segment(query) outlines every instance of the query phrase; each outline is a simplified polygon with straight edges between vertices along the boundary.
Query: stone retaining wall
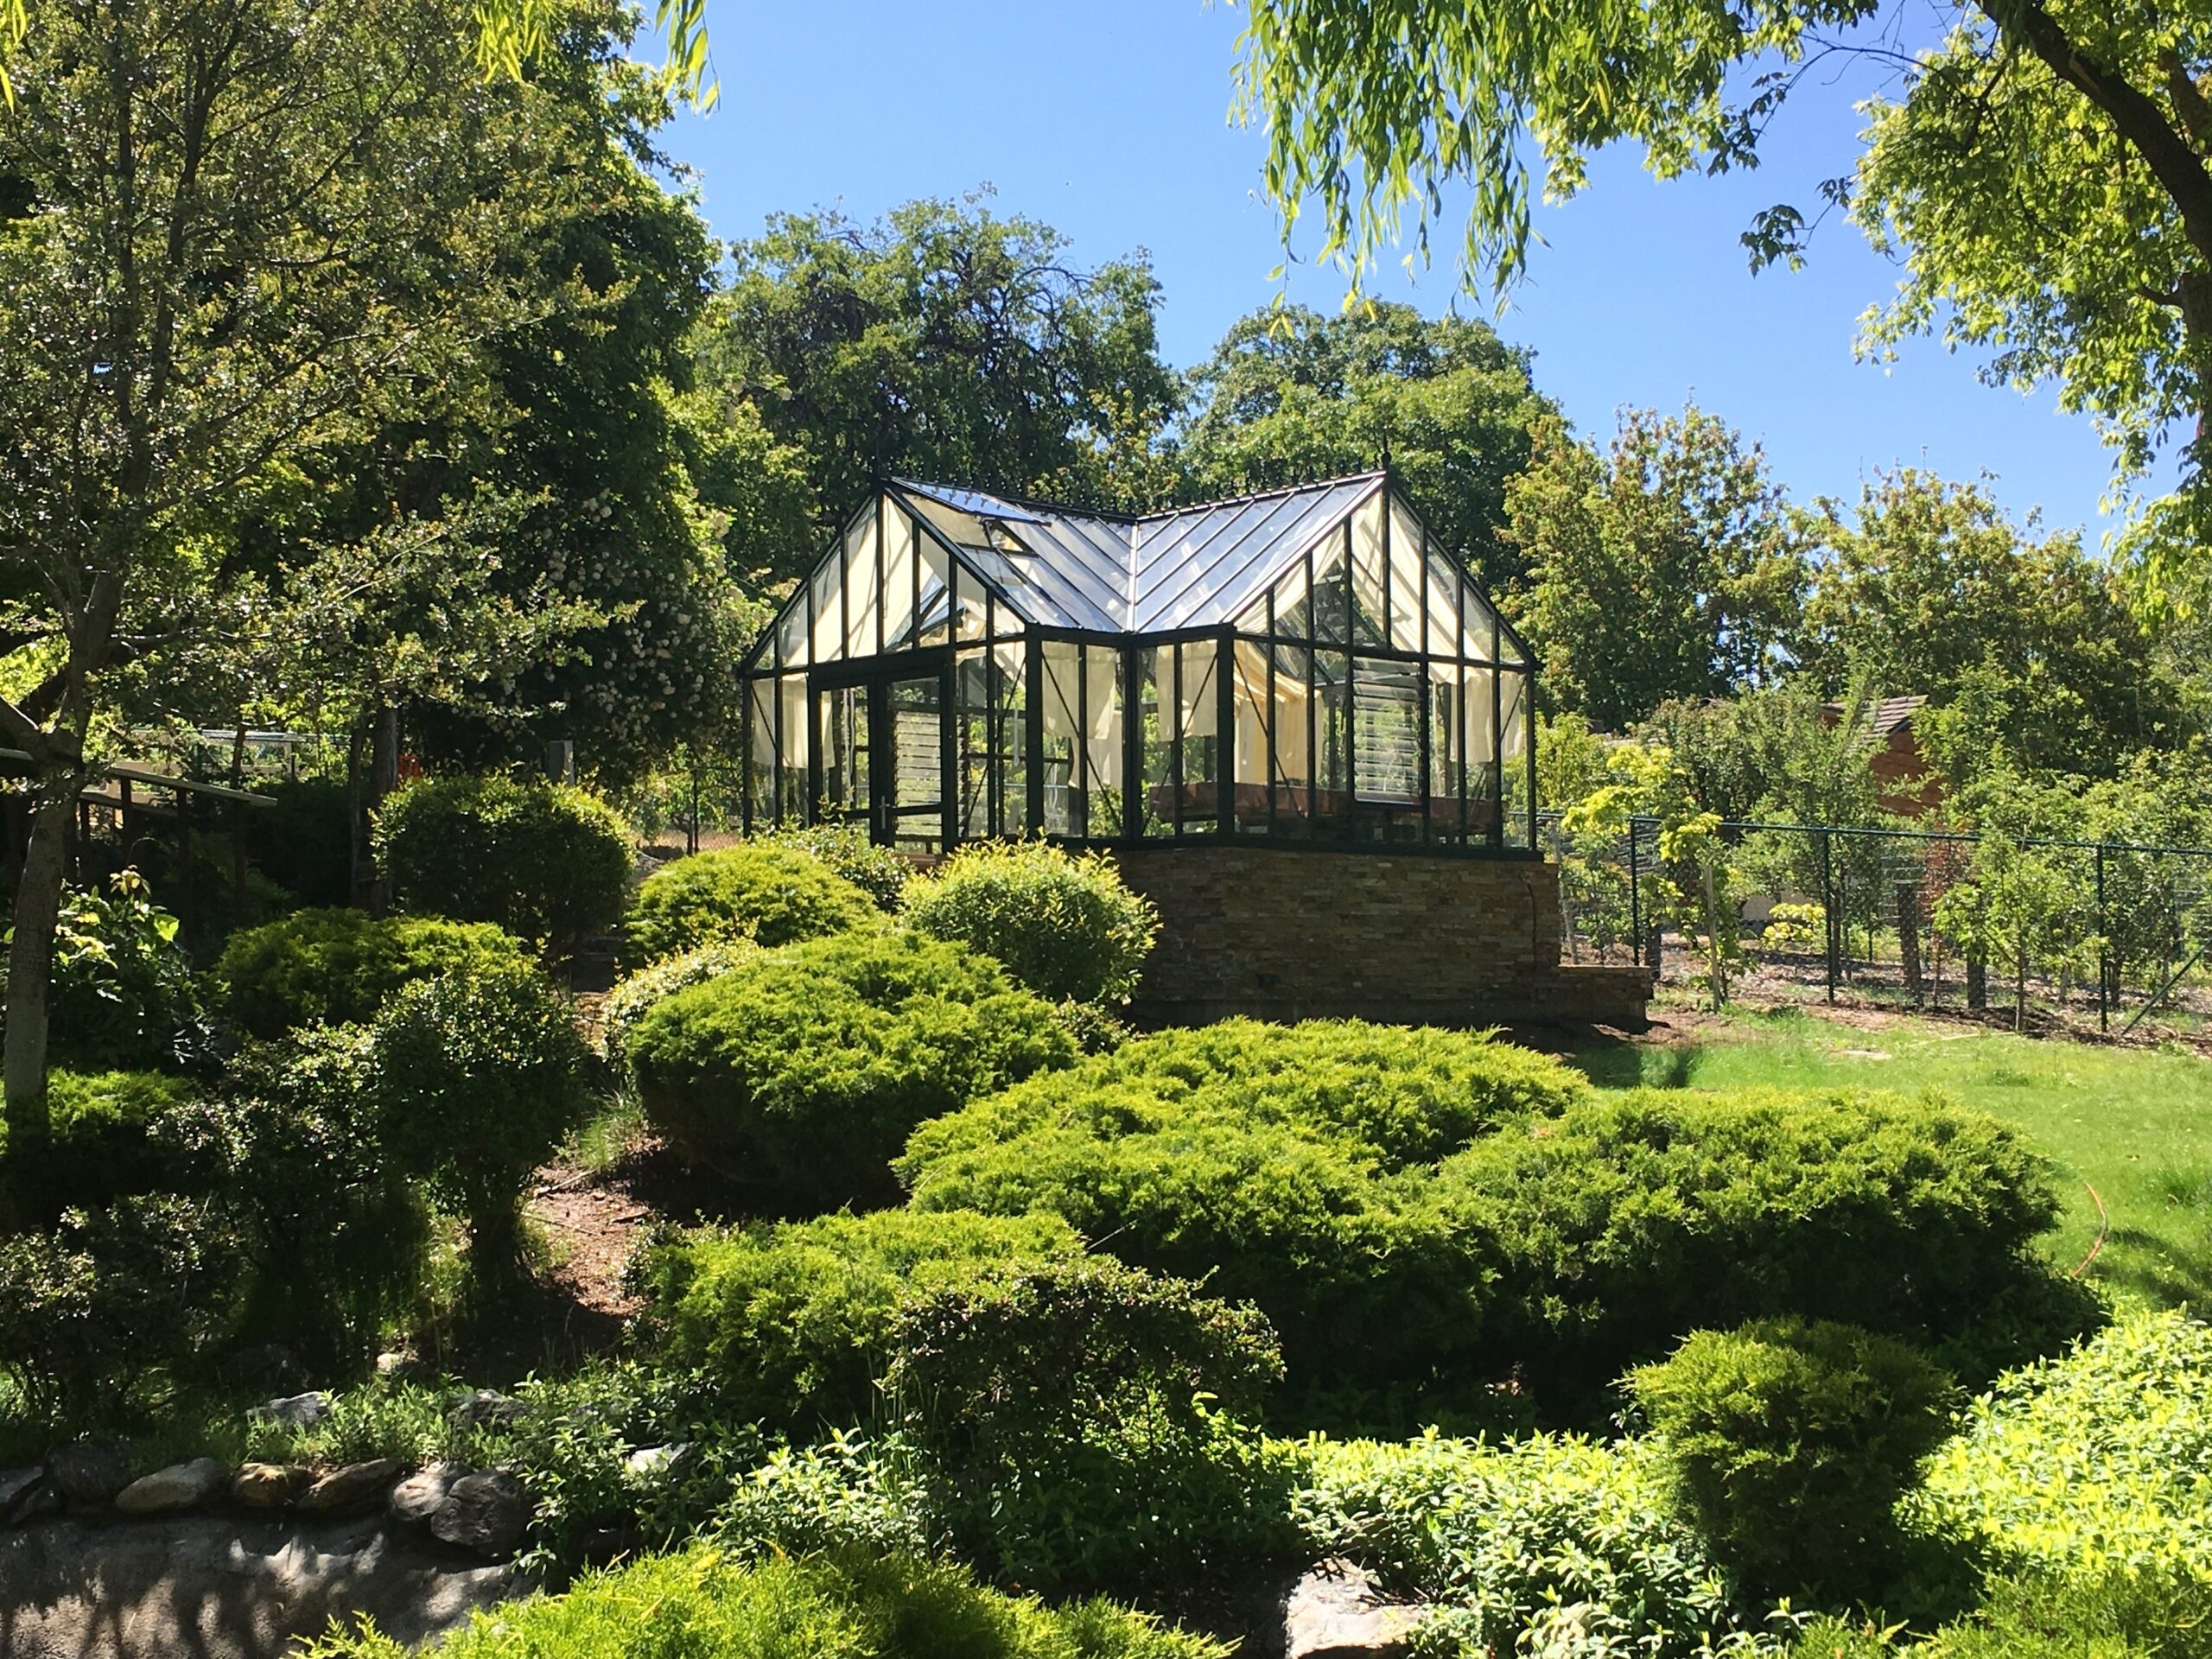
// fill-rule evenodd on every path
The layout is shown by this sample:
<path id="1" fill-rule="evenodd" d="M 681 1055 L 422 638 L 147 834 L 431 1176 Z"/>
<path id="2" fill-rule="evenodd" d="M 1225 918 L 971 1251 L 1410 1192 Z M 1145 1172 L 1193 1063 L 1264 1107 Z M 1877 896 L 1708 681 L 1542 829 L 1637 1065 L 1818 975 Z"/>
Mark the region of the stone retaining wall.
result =
<path id="1" fill-rule="evenodd" d="M 1651 978 L 1643 969 L 1562 966 L 1557 868 L 1535 859 L 1419 856 L 1234 845 L 1122 849 L 1114 855 L 1128 885 L 1150 898 L 1162 915 L 1162 931 L 1131 1012 L 1141 1026 L 1192 1024 L 1240 1014 L 1275 1020 L 1342 1017 L 1459 1027 L 1550 1020 L 1635 1025 L 1643 1022 Z"/>

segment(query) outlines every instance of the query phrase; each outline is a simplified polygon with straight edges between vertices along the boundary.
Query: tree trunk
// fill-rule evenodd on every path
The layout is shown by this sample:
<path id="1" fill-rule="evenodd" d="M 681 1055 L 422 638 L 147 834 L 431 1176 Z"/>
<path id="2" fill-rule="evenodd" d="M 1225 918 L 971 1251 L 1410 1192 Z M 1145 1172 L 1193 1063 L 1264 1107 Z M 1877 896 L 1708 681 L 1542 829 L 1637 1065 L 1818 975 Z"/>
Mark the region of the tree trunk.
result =
<path id="1" fill-rule="evenodd" d="M 4 1198 L 13 1222 L 35 1210 L 35 1174 L 52 1135 L 46 1094 L 49 1023 L 48 996 L 53 941 L 66 873 L 67 842 L 78 787 L 74 772 L 41 781 L 16 895 L 4 1012 L 4 1042 L 0 1044 L 0 1076 L 3 1076 L 9 1179 Z"/>
<path id="2" fill-rule="evenodd" d="M 1895 889 L 1902 974 L 1904 988 L 1916 1007 L 1923 1001 L 1924 994 L 1922 969 L 1917 887 L 1911 882 L 1899 882 Z"/>
<path id="3" fill-rule="evenodd" d="M 360 878 L 359 899 L 372 915 L 385 916 L 392 909 L 389 880 L 375 868 L 368 831 L 375 811 L 397 787 L 399 731 L 397 709 L 381 705 L 371 713 L 369 722 L 370 755 L 366 791 L 357 821 L 356 834 L 363 854 L 357 866 Z"/>
<path id="4" fill-rule="evenodd" d="M 1966 998 L 1968 1009 L 1977 1011 L 1986 1008 L 1986 960 L 1979 948 L 1968 950 L 1965 964 Z"/>

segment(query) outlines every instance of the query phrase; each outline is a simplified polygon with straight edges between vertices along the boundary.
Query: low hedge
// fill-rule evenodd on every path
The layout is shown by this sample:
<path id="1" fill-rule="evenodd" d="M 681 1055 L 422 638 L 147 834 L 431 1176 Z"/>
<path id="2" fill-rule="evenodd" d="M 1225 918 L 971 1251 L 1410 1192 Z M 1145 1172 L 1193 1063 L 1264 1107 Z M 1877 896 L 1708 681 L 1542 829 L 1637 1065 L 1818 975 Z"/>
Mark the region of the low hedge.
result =
<path id="1" fill-rule="evenodd" d="M 837 874 L 817 855 L 795 846 L 758 842 L 679 859 L 657 870 L 642 883 L 624 928 L 624 954 L 628 963 L 642 967 L 717 942 L 743 938 L 772 948 L 860 927 L 880 914 L 864 891 Z"/>
<path id="2" fill-rule="evenodd" d="M 522 942 L 493 924 L 459 922 L 435 917 L 401 916 L 378 918 L 351 908 L 305 910 L 231 937 L 214 969 L 226 1010 L 241 1031 L 257 1038 L 271 1039 L 305 1025 L 364 1022 L 373 1018 L 387 999 L 404 985 L 449 971 L 477 969 L 501 963 L 526 965 L 531 956 Z"/>
<path id="3" fill-rule="evenodd" d="M 888 1165 L 916 1124 L 1039 1071 L 1070 1065 L 1074 1046 L 1046 1003 L 1010 986 L 996 963 L 960 948 L 892 931 L 844 934 L 760 952 L 726 973 L 658 1001 L 632 1030 L 627 1043 L 632 1072 L 645 1115 L 688 1156 L 771 1187 L 786 1205 L 817 1210 L 893 1202 L 899 1194 Z"/>
<path id="4" fill-rule="evenodd" d="M 641 1255 L 634 1277 L 645 1301 L 640 1329 L 661 1361 L 671 1368 L 707 1371 L 735 1408 L 792 1430 L 849 1426 L 874 1417 L 880 1402 L 876 1384 L 891 1363 L 891 1332 L 905 1301 L 969 1282 L 985 1268 L 1073 1257 L 1082 1246 L 1065 1224 L 1052 1217 L 995 1217 L 886 1211 L 866 1215 L 835 1214 L 807 1222 L 669 1232 L 655 1239 Z"/>

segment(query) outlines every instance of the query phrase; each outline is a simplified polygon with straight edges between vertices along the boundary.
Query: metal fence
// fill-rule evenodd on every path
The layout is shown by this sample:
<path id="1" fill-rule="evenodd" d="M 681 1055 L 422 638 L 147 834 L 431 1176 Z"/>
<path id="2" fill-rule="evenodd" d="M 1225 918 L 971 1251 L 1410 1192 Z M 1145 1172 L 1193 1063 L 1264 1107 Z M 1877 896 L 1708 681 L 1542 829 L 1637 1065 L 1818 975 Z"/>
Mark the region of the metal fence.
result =
<path id="1" fill-rule="evenodd" d="M 2018 1022 L 2124 1030 L 2147 1018 L 2168 1032 L 2196 1030 L 2212 1018 L 2212 980 L 2202 971 L 2212 932 L 2212 849 L 1983 836 L 1961 832 L 1728 821 L 1719 826 L 1732 880 L 1717 906 L 1719 944 L 1740 988 L 1759 994 L 2009 1012 Z M 1571 961 L 1645 962 L 1670 983 L 1707 976 L 1706 918 L 1700 878 L 1662 859 L 1657 822 L 1637 819 L 1625 836 L 1572 836 L 1550 815 L 1540 825 L 1540 841 L 1560 869 L 1564 951 Z"/>

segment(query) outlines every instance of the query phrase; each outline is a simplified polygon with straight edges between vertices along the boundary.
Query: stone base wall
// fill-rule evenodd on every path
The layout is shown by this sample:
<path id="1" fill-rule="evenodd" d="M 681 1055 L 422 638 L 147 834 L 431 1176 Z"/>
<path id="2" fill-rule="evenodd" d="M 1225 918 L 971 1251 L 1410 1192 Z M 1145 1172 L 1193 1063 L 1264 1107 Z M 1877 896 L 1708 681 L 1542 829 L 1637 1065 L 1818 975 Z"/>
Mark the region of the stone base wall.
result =
<path id="1" fill-rule="evenodd" d="M 1427 857 L 1243 846 L 1185 846 L 1116 852 L 1124 880 L 1160 909 L 1162 931 L 1131 1012 L 1140 1025 L 1192 1024 L 1240 1014 L 1278 1020 L 1338 1016 L 1454 1027 L 1543 1020 L 1641 1024 L 1652 985 L 1645 969 L 1562 966 L 1557 868 L 1536 860 Z"/>

